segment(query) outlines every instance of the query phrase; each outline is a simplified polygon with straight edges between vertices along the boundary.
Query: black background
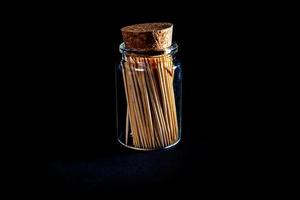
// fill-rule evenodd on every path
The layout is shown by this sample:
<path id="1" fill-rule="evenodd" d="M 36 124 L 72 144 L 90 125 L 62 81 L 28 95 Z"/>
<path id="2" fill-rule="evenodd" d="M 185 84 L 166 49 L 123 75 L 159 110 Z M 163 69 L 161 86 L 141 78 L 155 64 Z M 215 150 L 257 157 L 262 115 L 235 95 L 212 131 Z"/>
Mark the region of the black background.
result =
<path id="1" fill-rule="evenodd" d="M 165 4 L 158 9 L 152 6 L 141 9 L 130 8 L 130 5 L 120 5 L 114 9 L 99 6 L 63 5 L 51 7 L 46 6 L 25 14 L 26 17 L 20 19 L 23 34 L 21 38 L 25 54 L 24 60 L 28 66 L 24 69 L 26 76 L 25 93 L 23 97 L 26 136 L 28 153 L 26 162 L 28 178 L 23 180 L 34 184 L 40 191 L 55 192 L 99 192 L 137 188 L 141 191 L 148 188 L 181 190 L 183 185 L 190 186 L 194 185 L 188 180 L 195 180 L 202 190 L 208 186 L 212 175 L 210 153 L 211 138 L 216 135 L 224 137 L 240 132 L 247 133 L 251 131 L 251 122 L 243 114 L 251 109 L 256 99 L 252 99 L 248 81 L 255 70 L 252 58 L 260 55 L 251 49 L 256 43 L 258 31 L 253 28 L 256 20 L 245 6 L 238 10 L 233 9 L 230 5 L 192 5 L 186 6 Z M 117 145 L 116 134 L 115 107 L 115 91 L 114 74 L 115 66 L 120 60 L 118 46 L 122 41 L 120 28 L 127 25 L 145 22 L 171 22 L 175 25 L 173 39 L 179 46 L 178 54 L 183 66 L 183 127 L 181 143 L 173 149 L 143 153 L 127 150 Z"/>

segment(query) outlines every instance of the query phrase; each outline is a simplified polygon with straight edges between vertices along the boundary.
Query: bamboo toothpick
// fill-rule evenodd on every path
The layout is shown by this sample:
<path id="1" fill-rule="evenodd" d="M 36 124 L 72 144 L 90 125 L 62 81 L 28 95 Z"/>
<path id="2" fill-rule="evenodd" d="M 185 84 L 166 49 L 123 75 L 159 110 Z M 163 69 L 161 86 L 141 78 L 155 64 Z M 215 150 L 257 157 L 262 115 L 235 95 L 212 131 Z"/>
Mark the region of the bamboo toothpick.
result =
<path id="1" fill-rule="evenodd" d="M 124 64 L 123 75 L 127 103 L 128 107 L 126 117 L 126 130 L 125 143 L 128 144 L 128 135 L 129 125 L 131 128 L 132 134 L 133 146 L 146 149 L 153 149 L 167 146 L 175 142 L 178 138 L 178 129 L 176 108 L 173 84 L 173 75 L 174 77 L 172 58 L 165 55 L 157 57 L 140 57 L 128 56 Z"/>

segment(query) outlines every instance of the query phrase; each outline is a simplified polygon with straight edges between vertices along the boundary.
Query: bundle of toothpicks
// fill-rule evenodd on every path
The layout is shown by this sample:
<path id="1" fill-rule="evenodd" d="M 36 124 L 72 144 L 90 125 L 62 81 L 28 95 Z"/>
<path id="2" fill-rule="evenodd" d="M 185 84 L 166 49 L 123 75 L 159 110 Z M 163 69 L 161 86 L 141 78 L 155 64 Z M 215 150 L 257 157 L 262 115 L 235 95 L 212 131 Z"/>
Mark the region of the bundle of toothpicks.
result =
<path id="1" fill-rule="evenodd" d="M 175 97 L 173 85 L 174 75 L 174 67 L 172 55 L 163 52 L 164 50 L 172 45 L 172 33 L 173 25 L 169 23 L 148 23 L 146 24 L 139 24 L 125 27 L 121 29 L 124 42 L 127 49 L 134 49 L 145 53 L 143 54 L 127 53 L 123 59 L 122 66 L 122 73 L 127 103 L 127 107 L 125 133 L 125 144 L 131 142 L 134 147 L 142 149 L 157 149 L 169 146 L 177 142 L 179 137 Z M 146 52 L 162 52 L 153 55 Z"/>

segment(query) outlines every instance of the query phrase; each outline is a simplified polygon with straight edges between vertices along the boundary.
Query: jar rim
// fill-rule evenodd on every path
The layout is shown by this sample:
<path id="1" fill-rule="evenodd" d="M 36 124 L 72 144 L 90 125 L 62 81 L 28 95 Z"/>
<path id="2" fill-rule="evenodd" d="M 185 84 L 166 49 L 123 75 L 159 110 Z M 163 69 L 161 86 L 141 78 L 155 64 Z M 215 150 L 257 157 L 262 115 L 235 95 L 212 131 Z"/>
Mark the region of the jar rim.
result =
<path id="1" fill-rule="evenodd" d="M 171 46 L 168 47 L 161 50 L 142 50 L 130 48 L 126 48 L 124 42 L 122 42 L 119 46 L 119 52 L 122 54 L 128 54 L 126 53 L 141 55 L 153 55 L 170 54 L 174 54 L 178 51 L 178 47 L 177 43 L 173 42 Z"/>

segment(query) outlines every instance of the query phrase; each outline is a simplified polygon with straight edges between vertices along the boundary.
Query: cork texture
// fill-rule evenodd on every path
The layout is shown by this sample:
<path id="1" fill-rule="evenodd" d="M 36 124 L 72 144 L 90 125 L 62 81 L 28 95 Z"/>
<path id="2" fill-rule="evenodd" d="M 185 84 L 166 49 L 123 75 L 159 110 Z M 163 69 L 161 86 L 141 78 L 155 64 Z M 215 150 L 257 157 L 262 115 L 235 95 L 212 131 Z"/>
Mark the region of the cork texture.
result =
<path id="1" fill-rule="evenodd" d="M 124 27 L 121 29 L 122 35 L 125 45 L 126 48 L 130 48 L 140 50 L 161 50 L 168 47 L 172 45 L 172 40 L 173 24 L 171 23 L 145 23 L 143 24 L 137 24 Z"/>

